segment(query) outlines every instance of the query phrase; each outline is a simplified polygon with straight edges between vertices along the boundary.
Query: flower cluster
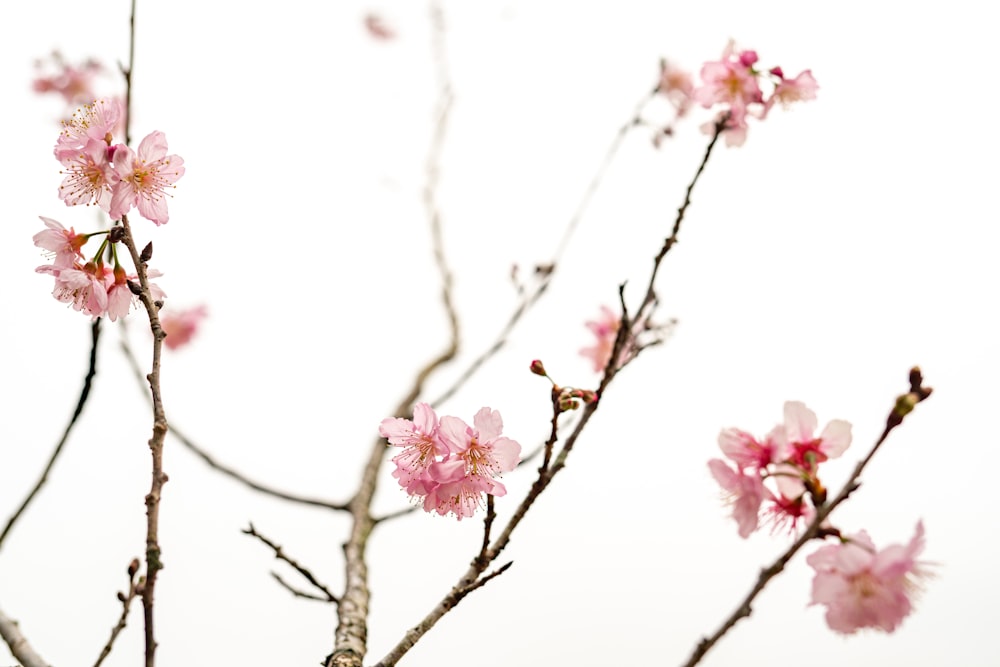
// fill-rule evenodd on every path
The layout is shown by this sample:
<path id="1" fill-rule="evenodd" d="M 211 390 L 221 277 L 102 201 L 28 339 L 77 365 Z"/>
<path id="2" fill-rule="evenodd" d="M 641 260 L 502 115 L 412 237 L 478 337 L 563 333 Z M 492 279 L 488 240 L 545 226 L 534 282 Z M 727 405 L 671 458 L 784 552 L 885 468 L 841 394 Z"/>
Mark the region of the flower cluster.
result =
<path id="1" fill-rule="evenodd" d="M 818 476 L 819 465 L 829 459 L 839 457 L 851 443 L 851 424 L 843 420 L 832 420 L 818 436 L 814 435 L 818 425 L 816 415 L 802 403 L 789 401 L 784 405 L 784 423 L 775 427 L 761 440 L 745 431 L 734 428 L 724 429 L 719 436 L 719 446 L 735 467 L 718 458 L 708 461 L 709 470 L 729 498 L 741 537 L 746 538 L 760 526 L 762 516 L 776 528 L 784 526 L 794 529 L 799 522 L 809 520 L 816 506 L 825 501 L 825 490 Z"/>
<path id="2" fill-rule="evenodd" d="M 930 575 L 927 563 L 915 559 L 924 549 L 924 530 L 922 522 L 918 522 L 914 536 L 907 545 L 893 545 L 878 551 L 865 531 L 842 539 L 840 543 L 824 546 L 808 557 L 807 562 L 816 572 L 812 586 L 812 604 L 822 604 L 827 607 L 826 620 L 830 629 L 843 634 L 850 634 L 864 628 L 873 628 L 892 633 L 912 610 L 912 598 L 920 589 L 920 580 Z"/>
<path id="3" fill-rule="evenodd" d="M 53 257 L 53 264 L 37 267 L 36 272 L 50 274 L 55 278 L 54 297 L 61 302 L 71 304 L 73 308 L 93 317 L 107 316 L 112 321 L 129 313 L 139 291 L 136 274 L 127 272 L 118 262 L 116 250 L 117 244 L 109 242 L 114 230 L 88 234 L 77 234 L 73 228 L 67 229 L 59 222 L 50 218 L 40 217 L 47 228 L 33 236 L 34 245 L 42 248 Z M 81 249 L 93 235 L 105 237 L 93 259 L 87 260 Z M 165 294 L 156 284 L 150 283 L 150 289 L 153 299 L 159 301 L 165 298 Z M 114 262 L 113 267 L 106 265 L 103 258 L 109 244 Z M 146 274 L 152 278 L 161 275 L 158 271 L 150 270 Z"/>
<path id="4" fill-rule="evenodd" d="M 139 214 L 158 225 L 165 224 L 169 219 L 166 200 L 167 192 L 184 173 L 183 159 L 176 155 L 168 155 L 166 138 L 162 132 L 154 131 L 141 141 L 137 152 L 123 144 L 114 144 L 114 134 L 124 116 L 124 109 L 120 100 L 102 98 L 78 109 L 70 120 L 65 121 L 54 151 L 55 157 L 63 166 L 64 179 L 59 189 L 59 196 L 68 206 L 96 204 L 114 220 L 118 220 L 136 206 Z"/>
<path id="5" fill-rule="evenodd" d="M 503 424 L 500 413 L 485 406 L 475 414 L 471 427 L 459 418 L 451 416 L 438 417 L 434 410 L 426 403 L 418 403 L 414 408 L 413 421 L 399 418 L 387 418 L 380 423 L 379 432 L 391 445 L 403 448 L 402 452 L 393 458 L 396 468 L 393 475 L 410 496 L 422 500 L 424 511 L 445 515 L 451 513 L 459 519 L 473 516 L 475 510 L 483 504 L 483 493 L 501 497 L 506 494 L 506 487 L 495 479 L 503 473 L 513 470 L 520 460 L 521 447 L 515 440 L 501 436 Z"/>
<path id="6" fill-rule="evenodd" d="M 61 53 L 55 51 L 46 59 L 39 59 L 35 64 L 37 76 L 32 83 L 33 90 L 40 94 L 52 93 L 61 96 L 68 106 L 95 99 L 93 87 L 94 78 L 105 70 L 97 60 L 89 59 L 77 66 L 65 61 Z"/>
<path id="7" fill-rule="evenodd" d="M 815 99 L 818 85 L 810 70 L 805 70 L 792 79 L 786 78 L 782 68 L 777 66 L 765 70 L 757 69 L 758 55 L 754 50 L 737 51 L 730 41 L 719 60 L 706 62 L 700 70 L 701 86 L 694 86 L 690 74 L 661 62 L 661 79 L 658 89 L 677 110 L 677 118 L 685 114 L 692 102 L 707 108 L 719 108 L 717 119 L 702 126 L 702 130 L 708 134 L 714 133 L 717 121 L 722 123 L 727 146 L 740 146 L 745 142 L 749 118 L 754 117 L 763 120 L 777 103 L 785 107 L 794 102 Z M 771 92 L 766 96 L 761 87 L 761 80 L 771 83 Z M 656 143 L 672 129 L 668 127 L 656 137 Z"/>

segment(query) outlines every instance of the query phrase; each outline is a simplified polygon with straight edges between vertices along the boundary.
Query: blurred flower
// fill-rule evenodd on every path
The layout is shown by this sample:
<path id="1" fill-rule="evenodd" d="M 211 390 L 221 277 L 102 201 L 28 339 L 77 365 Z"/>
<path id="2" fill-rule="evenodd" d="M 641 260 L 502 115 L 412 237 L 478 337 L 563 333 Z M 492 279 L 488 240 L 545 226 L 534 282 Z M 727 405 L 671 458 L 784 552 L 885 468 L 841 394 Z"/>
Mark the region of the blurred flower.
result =
<path id="1" fill-rule="evenodd" d="M 824 546 L 807 558 L 807 563 L 816 570 L 812 588 L 812 604 L 827 605 L 826 620 L 829 627 L 838 633 L 851 634 L 862 628 L 873 628 L 892 633 L 912 610 L 912 599 L 920 588 L 920 580 L 930 575 L 926 563 L 915 559 L 925 546 L 923 523 L 918 522 L 914 536 L 908 545 L 892 545 L 880 551 L 876 549 L 868 534 L 862 531 L 839 544 Z"/>
<path id="2" fill-rule="evenodd" d="M 161 326 L 167 335 L 163 343 L 168 349 L 175 350 L 188 344 L 197 332 L 202 322 L 207 316 L 207 309 L 203 304 L 195 307 L 174 312 L 165 309 L 160 315 Z"/>
<path id="3" fill-rule="evenodd" d="M 594 345 L 580 350 L 581 355 L 590 359 L 595 372 L 599 372 L 605 369 L 612 353 L 620 324 L 620 316 L 606 306 L 601 306 L 601 315 L 598 320 L 586 322 L 586 326 L 593 332 L 597 339 Z"/>

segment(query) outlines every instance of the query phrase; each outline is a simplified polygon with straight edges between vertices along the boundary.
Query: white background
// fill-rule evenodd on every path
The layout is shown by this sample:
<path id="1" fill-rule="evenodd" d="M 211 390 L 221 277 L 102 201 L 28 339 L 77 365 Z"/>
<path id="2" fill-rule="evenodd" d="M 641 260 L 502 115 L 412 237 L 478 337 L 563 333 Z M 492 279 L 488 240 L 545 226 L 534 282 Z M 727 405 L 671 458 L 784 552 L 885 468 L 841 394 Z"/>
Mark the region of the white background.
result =
<path id="1" fill-rule="evenodd" d="M 898 633 L 840 637 L 826 629 L 821 608 L 807 607 L 811 574 L 802 555 L 758 600 L 754 612 L 705 659 L 704 665 L 995 665 L 996 574 L 997 360 L 996 94 L 992 24 L 972 1 L 910 4 L 539 2 L 446 3 L 447 45 L 457 98 L 444 159 L 440 197 L 463 329 L 463 356 L 430 387 L 429 399 L 490 342 L 516 303 L 509 267 L 547 261 L 614 134 L 655 80 L 661 55 L 694 70 L 719 55 L 730 36 L 791 76 L 811 67 L 820 85 L 819 99 L 752 126 L 746 146 L 715 152 L 659 283 L 662 316 L 681 320 L 674 338 L 619 375 L 565 470 L 532 511 L 504 554 L 515 566 L 446 616 L 403 661 L 403 665 L 681 664 L 702 634 L 712 632 L 788 540 L 763 533 L 741 541 L 706 469 L 720 428 L 734 425 L 762 434 L 780 419 L 784 400 L 804 400 L 821 418 L 851 420 L 856 444 L 826 472 L 833 489 L 877 436 L 911 365 L 920 364 L 936 392 L 894 433 L 835 522 L 847 532 L 866 528 L 879 546 L 907 541 L 922 517 L 937 575 Z M 256 478 L 297 492 L 346 500 L 382 419 L 404 392 L 415 369 L 443 347 L 445 330 L 420 194 L 435 97 L 428 12 L 423 3 L 211 3 L 139 3 L 133 135 L 161 129 L 187 166 L 163 228 L 135 218 L 139 238 L 153 241 L 169 308 L 206 303 L 212 316 L 194 345 L 164 359 L 163 390 L 169 419 L 222 459 Z M 51 154 L 62 104 L 30 93 L 33 60 L 58 47 L 70 58 L 127 59 L 128 2 L 25 2 L 0 28 L 5 159 L 0 170 L 8 244 L 0 282 L 6 312 L 0 360 L 0 512 L 5 518 L 32 485 L 74 404 L 86 366 L 90 322 L 52 299 L 32 237 L 45 214 L 81 231 L 96 230 L 94 209 L 67 209 L 56 197 L 60 169 Z M 165 565 L 156 594 L 161 665 L 315 665 L 332 649 L 333 608 L 293 598 L 267 575 L 273 567 L 294 580 L 264 547 L 239 533 L 249 520 L 339 591 L 347 518 L 258 496 L 212 471 L 168 440 L 161 531 Z M 118 328 L 105 327 L 94 395 L 48 485 L 0 553 L 0 605 L 53 665 L 92 664 L 118 616 L 126 564 L 143 551 L 150 419 L 117 347 Z M 499 356 L 442 411 L 467 418 L 485 404 L 502 411 L 506 433 L 531 450 L 547 432 L 548 388 L 526 368 L 537 356 L 563 385 L 589 386 L 598 380 L 576 351 L 591 341 L 582 323 L 616 300 L 617 283 L 642 284 L 708 139 L 697 132 L 701 110 L 660 151 L 645 128 L 631 133 L 589 210 L 549 293 Z M 453 584 L 479 545 L 482 524 L 418 514 L 379 528 L 370 542 L 372 600 L 369 663 L 379 659 Z M 139 604 L 108 665 L 133 665 L 142 659 Z M 392 43 L 371 40 L 361 20 L 376 10 L 400 33 Z M 527 469 L 504 477 L 512 495 L 497 504 L 503 518 L 532 480 Z M 386 469 L 376 504 L 380 512 L 406 506 Z M 131 318 L 131 337 L 145 360 L 149 346 L 139 316 Z"/>

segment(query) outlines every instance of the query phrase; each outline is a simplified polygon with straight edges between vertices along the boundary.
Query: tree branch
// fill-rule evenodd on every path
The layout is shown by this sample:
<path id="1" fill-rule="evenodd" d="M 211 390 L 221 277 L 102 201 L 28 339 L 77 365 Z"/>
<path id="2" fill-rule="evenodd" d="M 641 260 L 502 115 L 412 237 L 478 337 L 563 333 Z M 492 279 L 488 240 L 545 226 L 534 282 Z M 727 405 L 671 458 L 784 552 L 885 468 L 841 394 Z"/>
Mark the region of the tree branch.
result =
<path id="1" fill-rule="evenodd" d="M 9 519 L 0 535 L 0 549 L 15 524 L 47 481 L 48 477 L 64 447 L 72 430 L 81 414 L 89 396 L 96 370 L 97 354 L 101 323 L 100 317 L 93 321 L 91 328 L 91 348 L 89 354 L 89 366 L 76 406 L 61 438 L 54 449 L 38 481 L 18 508 Z"/>

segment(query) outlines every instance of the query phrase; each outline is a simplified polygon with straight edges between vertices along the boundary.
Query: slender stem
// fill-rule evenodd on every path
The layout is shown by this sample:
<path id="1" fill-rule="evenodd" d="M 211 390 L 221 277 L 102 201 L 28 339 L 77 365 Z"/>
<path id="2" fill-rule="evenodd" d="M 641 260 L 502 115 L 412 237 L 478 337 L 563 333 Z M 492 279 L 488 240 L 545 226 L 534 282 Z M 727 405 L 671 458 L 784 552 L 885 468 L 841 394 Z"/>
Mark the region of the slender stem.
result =
<path id="1" fill-rule="evenodd" d="M 168 479 L 163 469 L 163 446 L 168 429 L 160 388 L 160 369 L 162 342 L 165 336 L 158 317 L 159 304 L 152 297 L 145 264 L 140 258 L 127 216 L 123 215 L 121 221 L 125 231 L 123 242 L 128 249 L 134 263 L 141 287 L 139 298 L 146 310 L 153 336 L 153 349 L 151 371 L 147 376 L 153 405 L 153 421 L 152 436 L 148 442 L 152 461 L 152 479 L 149 493 L 145 497 L 147 512 L 146 553 L 146 579 L 142 591 L 145 625 L 145 667 L 154 667 L 156 646 L 154 627 L 154 610 L 155 588 L 158 572 L 162 569 L 161 550 L 158 539 L 159 513 L 162 488 Z"/>
<path id="2" fill-rule="evenodd" d="M 229 477 L 250 489 L 272 497 L 294 503 L 340 511 L 347 510 L 346 504 L 288 492 L 252 479 L 233 468 L 219 461 L 172 424 L 170 427 L 169 434 L 213 469 Z M 127 338 L 125 320 L 121 320 L 121 333 L 120 346 L 130 366 L 137 381 L 145 388 L 146 380 Z"/>
<path id="3" fill-rule="evenodd" d="M 312 572 L 284 553 L 284 549 L 265 536 L 257 532 L 252 523 L 248 527 L 241 532 L 257 539 L 273 550 L 276 559 L 284 561 L 295 570 L 314 587 L 322 592 L 325 596 L 325 601 L 337 603 L 338 600 L 336 596 L 312 574 Z M 284 583 L 276 574 L 275 576 L 283 585 Z"/>
<path id="4" fill-rule="evenodd" d="M 89 365 L 77 403 L 70 419 L 65 428 L 61 438 L 55 447 L 39 479 L 18 508 L 9 519 L 0 535 L 0 549 L 15 524 L 22 515 L 46 482 L 50 473 L 68 440 L 70 434 L 82 412 L 89 396 L 96 370 L 97 354 L 101 323 L 100 317 L 93 321 L 91 328 L 91 348 L 89 354 Z"/>
<path id="5" fill-rule="evenodd" d="M 520 321 L 543 296 L 555 275 L 560 261 L 567 248 L 572 237 L 588 208 L 593 196 L 597 191 L 629 131 L 641 124 L 641 112 L 657 92 L 656 87 L 638 102 L 631 118 L 618 129 L 593 177 L 592 177 L 567 225 L 562 237 L 550 261 L 539 274 L 539 281 L 529 293 L 525 294 L 500 331 L 492 344 L 471 361 L 450 386 L 432 401 L 430 405 L 439 405 L 453 396 L 482 366 L 505 346 L 511 333 Z"/>
<path id="6" fill-rule="evenodd" d="M 127 617 L 130 610 L 132 600 L 139 595 L 139 587 L 137 579 L 139 565 L 138 558 L 132 562 L 128 569 L 129 579 L 129 587 L 127 593 L 119 593 L 119 599 L 122 604 L 122 610 L 118 622 L 112 630 L 109 638 L 93 667 L 99 667 L 110 654 L 116 640 L 127 624 Z"/>

